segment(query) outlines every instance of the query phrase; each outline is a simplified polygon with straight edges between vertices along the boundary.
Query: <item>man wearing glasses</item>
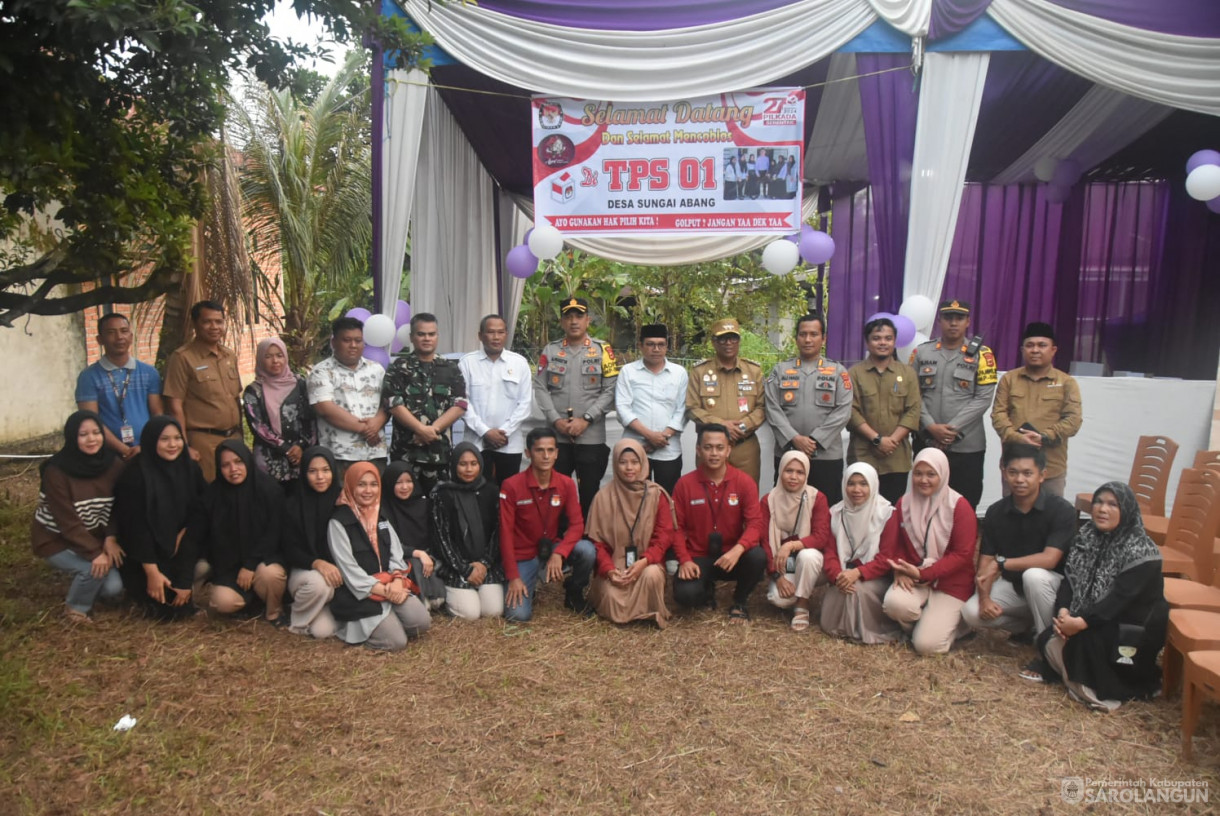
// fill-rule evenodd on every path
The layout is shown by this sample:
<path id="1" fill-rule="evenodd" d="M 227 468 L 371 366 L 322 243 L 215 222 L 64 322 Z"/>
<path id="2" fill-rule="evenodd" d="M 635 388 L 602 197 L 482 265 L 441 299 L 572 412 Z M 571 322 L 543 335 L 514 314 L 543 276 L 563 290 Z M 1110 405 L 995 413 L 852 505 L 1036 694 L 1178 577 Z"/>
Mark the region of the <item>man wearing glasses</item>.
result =
<path id="1" fill-rule="evenodd" d="M 692 368 L 687 390 L 686 407 L 697 422 L 723 424 L 728 431 L 732 448 L 728 463 L 745 472 L 757 483 L 760 477 L 761 455 L 756 432 L 765 420 L 762 368 L 758 363 L 738 356 L 741 332 L 738 322 L 731 317 L 714 321 L 707 331 L 712 337 L 715 354 L 714 358 L 701 361 Z"/>

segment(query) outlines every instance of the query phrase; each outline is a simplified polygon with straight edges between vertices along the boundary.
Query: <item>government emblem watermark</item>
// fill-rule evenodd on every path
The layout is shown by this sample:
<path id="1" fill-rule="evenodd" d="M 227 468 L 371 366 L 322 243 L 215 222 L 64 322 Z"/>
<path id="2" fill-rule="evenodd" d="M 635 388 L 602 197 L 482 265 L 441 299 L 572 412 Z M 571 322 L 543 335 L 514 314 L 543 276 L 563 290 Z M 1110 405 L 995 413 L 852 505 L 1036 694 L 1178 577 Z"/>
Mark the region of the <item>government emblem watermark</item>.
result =
<path id="1" fill-rule="evenodd" d="M 1209 784 L 1206 780 L 1188 779 L 1127 779 L 1119 778 L 1095 779 L 1088 777 L 1065 777 L 1060 780 L 1060 796 L 1067 805 L 1086 805 L 1099 803 L 1126 804 L 1157 803 L 1209 803 Z"/>

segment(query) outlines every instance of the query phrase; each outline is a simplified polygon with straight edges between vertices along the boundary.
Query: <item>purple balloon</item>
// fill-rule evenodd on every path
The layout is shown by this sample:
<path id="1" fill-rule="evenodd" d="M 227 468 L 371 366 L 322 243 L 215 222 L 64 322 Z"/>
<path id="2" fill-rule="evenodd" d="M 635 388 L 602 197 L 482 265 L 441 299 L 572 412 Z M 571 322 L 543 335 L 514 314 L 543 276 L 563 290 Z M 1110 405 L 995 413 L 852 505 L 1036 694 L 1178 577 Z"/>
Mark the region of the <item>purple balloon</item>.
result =
<path id="1" fill-rule="evenodd" d="M 868 317 L 864 323 L 868 323 L 878 319 L 885 318 L 893 321 L 896 315 L 886 312 L 878 312 Z"/>
<path id="2" fill-rule="evenodd" d="M 1220 165 L 1220 152 L 1209 149 L 1204 149 L 1196 152 L 1190 156 L 1186 164 L 1186 171 L 1188 175 L 1200 166 L 1211 164 Z"/>
<path id="3" fill-rule="evenodd" d="M 409 304 L 402 300 L 398 300 L 395 306 L 394 319 L 396 328 L 400 328 L 409 323 L 411 316 L 411 308 Z"/>
<path id="4" fill-rule="evenodd" d="M 783 240 L 786 240 L 793 243 L 799 244 L 801 237 L 801 233 L 784 236 Z"/>
<path id="5" fill-rule="evenodd" d="M 1045 185 L 1045 195 L 1047 202 L 1055 204 L 1061 204 L 1067 201 L 1071 193 L 1070 187 L 1066 187 L 1055 184 Z"/>
<path id="6" fill-rule="evenodd" d="M 1071 159 L 1064 159 L 1059 161 L 1056 165 L 1051 184 L 1067 188 L 1074 186 L 1080 180 L 1082 173 L 1082 169 L 1079 163 Z"/>
<path id="7" fill-rule="evenodd" d="M 897 348 L 902 348 L 910 344 L 915 338 L 917 331 L 916 325 L 911 319 L 900 314 L 892 316 L 892 322 L 895 324 L 896 336 L 895 344 Z"/>
<path id="8" fill-rule="evenodd" d="M 512 276 L 519 279 L 525 279 L 531 277 L 537 270 L 540 261 L 530 251 L 527 245 L 523 244 L 512 248 L 508 253 L 506 260 L 506 267 Z"/>
<path id="9" fill-rule="evenodd" d="M 400 339 L 397 333 L 391 343 L 389 351 L 392 355 L 400 352 L 405 346 L 404 342 Z"/>
<path id="10" fill-rule="evenodd" d="M 389 364 L 389 353 L 383 348 L 366 345 L 363 354 L 364 358 L 380 364 L 384 368 L 388 368 Z"/>
<path id="11" fill-rule="evenodd" d="M 1206 206 L 1209 211 L 1216 214 L 1220 214 L 1220 197 L 1216 197 L 1206 202 Z"/>
<path id="12" fill-rule="evenodd" d="M 367 321 L 371 315 L 370 311 L 362 307 L 354 307 L 346 312 L 345 316 L 357 319 L 363 322 Z"/>
<path id="13" fill-rule="evenodd" d="M 807 234 L 803 234 L 799 246 L 802 259 L 807 263 L 813 265 L 819 265 L 827 262 L 834 256 L 835 244 L 832 238 L 824 232 L 818 231 L 812 231 Z"/>

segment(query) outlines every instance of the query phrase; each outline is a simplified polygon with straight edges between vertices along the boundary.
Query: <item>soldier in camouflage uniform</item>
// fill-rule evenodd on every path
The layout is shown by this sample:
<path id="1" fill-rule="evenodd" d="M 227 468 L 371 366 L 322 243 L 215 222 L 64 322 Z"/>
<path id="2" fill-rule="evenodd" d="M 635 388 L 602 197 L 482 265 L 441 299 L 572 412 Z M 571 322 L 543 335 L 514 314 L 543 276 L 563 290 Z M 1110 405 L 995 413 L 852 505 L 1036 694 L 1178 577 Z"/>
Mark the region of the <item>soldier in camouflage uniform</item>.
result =
<path id="1" fill-rule="evenodd" d="M 452 448 L 449 429 L 466 411 L 466 389 L 458 362 L 437 356 L 438 332 L 436 316 L 421 312 L 411 319 L 412 352 L 399 354 L 391 364 L 383 379 L 382 396 L 393 420 L 393 432 L 389 461 L 406 461 L 416 469 L 417 490 L 427 494 L 437 482 L 447 477 Z"/>

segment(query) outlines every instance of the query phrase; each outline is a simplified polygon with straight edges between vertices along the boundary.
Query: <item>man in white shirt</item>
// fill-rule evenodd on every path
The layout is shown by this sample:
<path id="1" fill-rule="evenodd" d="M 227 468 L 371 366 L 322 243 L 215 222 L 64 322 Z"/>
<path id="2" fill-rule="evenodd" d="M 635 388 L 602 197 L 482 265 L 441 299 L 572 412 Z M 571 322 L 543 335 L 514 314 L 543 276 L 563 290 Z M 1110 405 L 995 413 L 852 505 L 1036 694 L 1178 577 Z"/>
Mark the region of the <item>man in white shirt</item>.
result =
<path id="1" fill-rule="evenodd" d="M 666 325 L 653 324 L 642 327 L 640 337 L 642 358 L 622 368 L 616 385 L 615 404 L 618 417 L 624 428 L 624 436 L 641 442 L 647 452 L 653 480 L 671 493 L 682 472 L 681 434 L 684 429 L 688 375 L 683 367 L 667 360 L 668 342 Z"/>
<path id="2" fill-rule="evenodd" d="M 506 322 L 498 313 L 482 317 L 478 334 L 482 349 L 464 355 L 458 363 L 467 388 L 467 408 L 464 418 L 465 427 L 464 440 L 482 448 L 486 471 L 484 476 L 499 485 L 507 478 L 519 472 L 524 445 L 522 423 L 529 417 L 532 407 L 532 389 L 531 372 L 527 359 L 505 347 L 508 335 Z"/>
<path id="3" fill-rule="evenodd" d="M 387 450 L 383 432 L 389 416 L 382 406 L 381 389 L 385 371 L 381 365 L 364 357 L 363 323 L 355 318 L 341 317 L 333 322 L 331 343 L 333 356 L 318 363 L 310 373 L 307 383 L 309 399 L 317 415 L 318 443 L 332 450 L 342 472 L 355 461 L 370 461 L 383 470 L 387 461 Z"/>

